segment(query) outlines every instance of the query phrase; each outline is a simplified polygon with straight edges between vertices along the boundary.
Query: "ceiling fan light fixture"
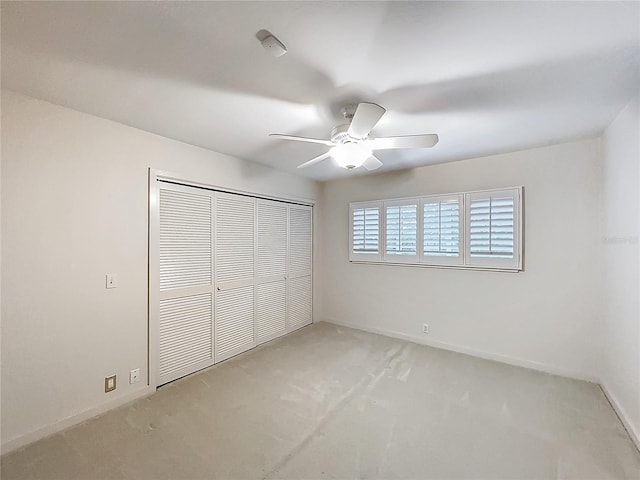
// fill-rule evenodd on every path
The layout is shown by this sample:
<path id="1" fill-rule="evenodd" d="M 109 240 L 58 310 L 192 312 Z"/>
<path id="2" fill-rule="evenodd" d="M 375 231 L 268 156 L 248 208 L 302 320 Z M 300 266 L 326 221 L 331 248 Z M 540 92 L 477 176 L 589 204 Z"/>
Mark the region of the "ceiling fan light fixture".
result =
<path id="1" fill-rule="evenodd" d="M 372 155 L 372 150 L 364 144 L 360 143 L 344 143 L 331 148 L 329 152 L 339 166 L 346 169 L 351 169 L 359 167 Z"/>

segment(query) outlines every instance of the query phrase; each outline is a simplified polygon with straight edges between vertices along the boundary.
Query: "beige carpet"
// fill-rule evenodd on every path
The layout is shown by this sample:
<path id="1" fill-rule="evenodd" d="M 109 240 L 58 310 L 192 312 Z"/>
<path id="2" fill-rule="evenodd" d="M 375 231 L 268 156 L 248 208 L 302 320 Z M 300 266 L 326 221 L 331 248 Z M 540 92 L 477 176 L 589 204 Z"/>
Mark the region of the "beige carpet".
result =
<path id="1" fill-rule="evenodd" d="M 277 479 L 449 478 L 537 479 L 640 478 L 640 456 L 598 386 L 323 323 L 319 323 L 165 387 L 155 394 L 2 457 L 2 480 L 33 479 Z"/>

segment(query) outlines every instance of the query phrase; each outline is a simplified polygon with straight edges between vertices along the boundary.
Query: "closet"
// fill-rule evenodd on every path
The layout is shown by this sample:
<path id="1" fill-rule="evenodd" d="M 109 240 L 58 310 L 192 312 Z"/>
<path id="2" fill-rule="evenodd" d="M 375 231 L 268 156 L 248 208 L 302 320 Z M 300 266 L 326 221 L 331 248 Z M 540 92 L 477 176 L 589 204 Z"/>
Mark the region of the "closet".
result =
<path id="1" fill-rule="evenodd" d="M 157 335 L 150 334 L 150 341 L 157 341 L 156 348 L 150 348 L 157 368 L 150 368 L 151 375 L 156 372 L 150 383 L 158 386 L 229 358 L 306 325 L 312 323 L 312 206 L 269 199 L 158 180 L 151 192 L 150 223 L 150 290 L 150 326 L 157 329 Z"/>

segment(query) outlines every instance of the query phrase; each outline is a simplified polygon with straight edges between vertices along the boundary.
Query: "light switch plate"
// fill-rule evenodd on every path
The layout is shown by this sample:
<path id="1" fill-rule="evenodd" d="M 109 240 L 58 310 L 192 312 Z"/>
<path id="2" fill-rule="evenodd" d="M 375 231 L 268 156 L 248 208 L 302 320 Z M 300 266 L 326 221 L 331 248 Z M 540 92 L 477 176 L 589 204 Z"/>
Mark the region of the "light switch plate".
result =
<path id="1" fill-rule="evenodd" d="M 114 274 L 106 274 L 106 288 L 108 289 L 117 287 L 117 276 Z"/>

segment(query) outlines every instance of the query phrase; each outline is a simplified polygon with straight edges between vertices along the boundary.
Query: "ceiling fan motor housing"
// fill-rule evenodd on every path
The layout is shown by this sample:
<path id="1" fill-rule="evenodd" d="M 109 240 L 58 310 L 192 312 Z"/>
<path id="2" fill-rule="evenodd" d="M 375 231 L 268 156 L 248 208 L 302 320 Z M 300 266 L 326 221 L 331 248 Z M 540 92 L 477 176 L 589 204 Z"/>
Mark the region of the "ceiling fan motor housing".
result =
<path id="1" fill-rule="evenodd" d="M 331 132 L 331 141 L 337 144 L 341 144 L 349 142 L 353 142 L 358 141 L 348 135 L 349 124 L 345 124 L 335 127 Z"/>

